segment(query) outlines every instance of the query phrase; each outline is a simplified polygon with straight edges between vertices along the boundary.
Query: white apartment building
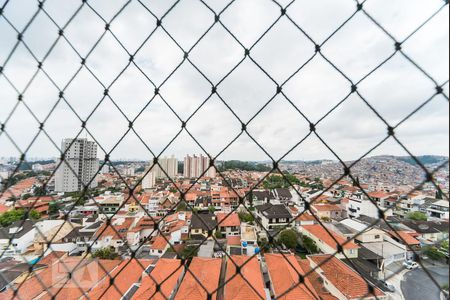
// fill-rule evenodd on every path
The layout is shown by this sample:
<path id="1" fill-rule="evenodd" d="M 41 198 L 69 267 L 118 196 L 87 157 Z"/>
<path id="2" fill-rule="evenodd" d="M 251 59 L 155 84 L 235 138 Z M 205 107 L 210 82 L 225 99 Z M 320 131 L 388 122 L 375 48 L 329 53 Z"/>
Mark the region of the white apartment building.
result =
<path id="1" fill-rule="evenodd" d="M 155 175 L 157 179 L 167 179 L 168 177 L 173 178 L 178 174 L 178 160 L 173 155 L 170 157 L 166 157 L 158 159 L 159 166 L 157 164 L 154 168 Z"/>
<path id="2" fill-rule="evenodd" d="M 142 189 L 150 189 L 154 187 L 157 179 L 168 179 L 169 177 L 173 179 L 178 175 L 178 160 L 173 155 L 170 157 L 165 157 L 158 159 L 158 164 L 153 167 L 149 173 L 148 170 L 153 166 L 153 162 L 144 172 L 148 174 L 143 178 L 142 183 Z"/>
<path id="3" fill-rule="evenodd" d="M 147 173 L 142 180 L 142 189 L 150 189 L 154 188 L 156 182 L 156 178 L 153 172 L 151 171 Z M 146 172 L 149 170 L 147 169 L 145 172 Z"/>
<path id="4" fill-rule="evenodd" d="M 97 147 L 96 143 L 83 138 L 81 139 L 64 139 L 62 143 L 61 151 L 66 152 L 64 160 L 58 168 L 55 177 L 55 191 L 60 192 L 68 192 L 81 191 L 85 185 L 89 185 L 90 188 L 95 188 L 97 185 L 96 174 L 99 167 L 99 161 L 97 157 Z"/>
<path id="5" fill-rule="evenodd" d="M 347 213 L 350 218 L 357 218 L 361 215 L 365 215 L 374 218 L 378 218 L 379 216 L 378 210 L 377 206 L 373 203 L 362 193 L 358 192 L 353 194 L 350 198 L 346 208 L 347 209 Z"/>
<path id="6" fill-rule="evenodd" d="M 449 219 L 449 202 L 445 200 L 440 200 L 432 204 L 427 208 L 426 212 L 428 216 L 429 217 L 443 219 Z"/>
<path id="7" fill-rule="evenodd" d="M 210 160 L 209 157 L 202 155 L 197 156 L 196 154 L 192 156 L 188 155 L 184 158 L 184 170 L 183 174 L 185 178 L 200 178 L 205 171 L 204 177 L 208 177 L 213 178 L 216 176 L 216 171 L 214 167 L 209 168 L 210 164 Z"/>

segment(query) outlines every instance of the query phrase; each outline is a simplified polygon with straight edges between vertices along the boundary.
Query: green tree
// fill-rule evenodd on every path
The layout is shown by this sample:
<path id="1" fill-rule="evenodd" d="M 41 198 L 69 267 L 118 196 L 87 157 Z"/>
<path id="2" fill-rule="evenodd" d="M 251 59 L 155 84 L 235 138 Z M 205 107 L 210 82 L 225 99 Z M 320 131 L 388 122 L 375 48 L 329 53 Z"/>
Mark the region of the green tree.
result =
<path id="1" fill-rule="evenodd" d="M 0 226 L 2 227 L 6 227 L 17 221 L 22 220 L 25 218 L 25 211 L 22 209 L 14 209 L 0 214 Z M 31 210 L 28 215 L 30 219 L 36 220 L 40 218 L 40 213 L 34 210 Z"/>
<path id="2" fill-rule="evenodd" d="M 39 186 L 34 189 L 34 196 L 38 197 L 45 196 L 47 194 L 46 190 L 43 186 Z"/>
<path id="3" fill-rule="evenodd" d="M 210 212 L 214 213 L 216 210 L 217 209 L 213 206 L 209 206 L 208 209 Z"/>
<path id="4" fill-rule="evenodd" d="M 222 239 L 223 238 L 223 234 L 219 231 L 221 230 L 216 230 L 215 235 L 216 238 L 218 239 Z"/>
<path id="5" fill-rule="evenodd" d="M 60 207 L 59 202 L 58 204 L 55 200 L 55 202 L 50 202 L 49 207 L 49 214 L 52 215 L 57 214 L 59 211 Z"/>
<path id="6" fill-rule="evenodd" d="M 307 253 L 314 254 L 319 253 L 319 250 L 317 246 L 313 240 L 307 236 L 302 235 L 302 244 L 304 248 L 309 252 Z"/>
<path id="7" fill-rule="evenodd" d="M 181 201 L 178 205 L 176 210 L 178 211 L 176 212 L 185 211 L 187 210 L 187 204 L 183 201 Z"/>
<path id="8" fill-rule="evenodd" d="M 110 248 L 101 248 L 93 253 L 92 256 L 92 257 L 102 259 L 112 260 L 118 257 L 118 254 Z"/>
<path id="9" fill-rule="evenodd" d="M 435 198 L 441 200 L 443 200 L 443 194 L 441 190 L 440 189 L 436 191 L 436 193 Z"/>
<path id="10" fill-rule="evenodd" d="M 241 221 L 244 222 L 250 223 L 254 221 L 254 218 L 252 214 L 244 212 L 239 212 L 238 215 Z"/>
<path id="11" fill-rule="evenodd" d="M 184 247 L 181 253 L 182 258 L 187 259 L 197 256 L 198 252 L 198 246 L 192 245 L 188 245 Z"/>
<path id="12" fill-rule="evenodd" d="M 29 213 L 29 218 L 33 220 L 37 220 L 41 218 L 41 214 L 37 211 L 35 210 L 31 210 Z"/>
<path id="13" fill-rule="evenodd" d="M 263 183 L 264 188 L 269 189 L 284 188 L 288 188 L 292 185 L 300 185 L 301 182 L 293 175 L 288 173 L 283 175 L 269 175 Z"/>
<path id="14" fill-rule="evenodd" d="M 417 212 L 411 212 L 407 214 L 407 219 L 419 221 L 426 221 L 427 219 L 427 215 L 421 212 L 415 211 Z"/>
<path id="15" fill-rule="evenodd" d="M 16 210 L 11 210 L 0 214 L 0 224 L 2 227 L 6 227 L 17 221 L 22 219 L 24 215 L 24 214 L 23 210 L 19 209 L 14 209 Z"/>
<path id="16" fill-rule="evenodd" d="M 434 260 L 440 260 L 445 259 L 445 254 L 440 251 L 439 250 L 436 246 L 428 246 L 423 248 L 423 253 L 431 259 Z"/>
<path id="17" fill-rule="evenodd" d="M 298 243 L 297 239 L 298 239 L 297 233 L 294 230 L 290 229 L 285 229 L 280 233 L 280 237 L 279 238 L 280 242 L 290 249 L 294 249 L 297 245 Z"/>

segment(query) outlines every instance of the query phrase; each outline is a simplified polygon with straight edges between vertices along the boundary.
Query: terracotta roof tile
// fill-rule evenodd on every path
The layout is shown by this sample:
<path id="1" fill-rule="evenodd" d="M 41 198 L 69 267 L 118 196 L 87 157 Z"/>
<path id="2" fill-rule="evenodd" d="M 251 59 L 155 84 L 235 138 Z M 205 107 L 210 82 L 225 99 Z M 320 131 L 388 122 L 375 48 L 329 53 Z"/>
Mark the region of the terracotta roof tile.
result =
<path id="1" fill-rule="evenodd" d="M 220 227 L 230 227 L 235 226 L 237 227 L 241 225 L 241 223 L 239 217 L 237 213 L 232 213 L 228 215 L 227 213 L 219 213 L 215 216 L 217 216 L 217 220 L 219 224 Z"/>
<path id="2" fill-rule="evenodd" d="M 231 256 L 234 263 L 228 259 L 226 271 L 226 277 L 227 283 L 224 290 L 224 300 L 255 300 L 264 299 L 265 295 L 263 277 L 259 263 L 256 257 L 240 256 Z M 244 265 L 241 269 L 240 274 L 237 273 L 235 263 L 238 267 Z"/>
<path id="3" fill-rule="evenodd" d="M 345 237 L 329 229 L 327 230 L 333 235 L 331 236 L 323 226 L 319 224 L 313 225 L 305 225 L 301 227 L 305 230 L 316 237 L 329 246 L 336 250 L 337 250 L 336 240 L 340 244 L 341 244 L 344 249 L 356 249 L 361 248 L 351 240 L 349 243 Z M 348 242 L 344 245 L 342 245 L 346 242 Z"/>
<path id="4" fill-rule="evenodd" d="M 154 268 L 150 274 L 150 276 L 146 274 L 143 277 L 142 283 L 141 285 L 134 295 L 132 299 L 135 300 L 142 300 L 146 299 L 159 300 L 164 300 L 169 298 L 177 283 L 184 269 L 181 265 L 181 261 L 174 259 L 168 259 L 160 258 Z M 157 293 L 157 284 L 161 285 Z"/>
<path id="5" fill-rule="evenodd" d="M 202 300 L 207 299 L 207 290 L 210 294 L 218 288 L 222 260 L 220 259 L 194 257 L 189 267 L 190 273 L 188 270 L 175 297 L 175 300 Z M 211 299 L 216 300 L 218 294 L 214 293 Z M 200 281 L 203 287 L 197 282 Z"/>
<path id="6" fill-rule="evenodd" d="M 305 273 L 301 268 L 294 255 L 266 254 L 265 258 L 275 295 L 279 300 L 302 300 L 317 299 L 318 296 L 313 289 L 311 283 L 305 277 L 305 283 L 300 283 L 300 275 L 304 275 Z M 280 297 L 279 295 L 284 295 Z"/>
<path id="7" fill-rule="evenodd" d="M 357 299 L 372 296 L 369 292 L 368 285 L 364 279 L 359 274 L 337 258 L 330 255 L 315 255 L 308 258 L 315 264 L 310 266 L 320 265 L 320 268 L 323 272 L 323 276 L 340 291 L 343 295 L 349 299 Z M 386 296 L 379 288 L 375 287 L 374 286 L 374 293 L 376 297 Z"/>
<path id="8" fill-rule="evenodd" d="M 110 273 L 110 277 L 108 276 L 101 281 L 89 292 L 88 297 L 91 299 L 120 299 L 129 289 L 133 284 L 139 281 L 145 268 L 146 268 L 154 261 L 148 260 L 138 260 L 134 259 L 128 260 L 128 259 L 121 262 L 120 265 L 111 272 Z M 110 281 L 110 278 L 115 278 L 112 285 Z"/>

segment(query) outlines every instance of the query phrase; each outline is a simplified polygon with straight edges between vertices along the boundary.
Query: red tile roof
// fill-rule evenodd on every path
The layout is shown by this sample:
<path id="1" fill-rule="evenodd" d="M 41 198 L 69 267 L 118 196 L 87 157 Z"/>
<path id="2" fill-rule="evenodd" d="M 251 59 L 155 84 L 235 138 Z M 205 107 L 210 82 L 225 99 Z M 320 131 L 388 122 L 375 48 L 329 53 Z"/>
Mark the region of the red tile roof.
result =
<path id="1" fill-rule="evenodd" d="M 227 239 L 227 245 L 236 246 L 240 246 L 241 244 L 241 237 L 240 235 L 238 236 L 228 236 Z"/>
<path id="2" fill-rule="evenodd" d="M 343 209 L 340 205 L 334 204 L 314 204 L 316 205 L 312 205 L 312 208 L 317 211 L 342 211 Z"/>
<path id="3" fill-rule="evenodd" d="M 307 274 L 306 279 L 308 279 L 311 283 L 313 288 L 319 296 L 321 300 L 337 300 L 338 298 L 332 295 L 324 286 L 323 282 L 320 277 L 318 273 L 314 271 L 312 271 L 309 260 L 305 259 L 301 259 L 297 257 L 297 260 L 301 267 L 303 271 Z"/>
<path id="4" fill-rule="evenodd" d="M 335 257 L 330 255 L 315 255 L 308 258 L 315 264 L 310 266 L 320 265 L 320 268 L 323 272 L 323 276 L 340 291 L 343 295 L 349 299 L 358 299 L 373 296 L 380 297 L 386 295 L 378 288 L 374 286 L 374 295 L 370 295 L 367 282 L 359 274 L 344 263 Z"/>
<path id="5" fill-rule="evenodd" d="M 232 213 L 229 215 L 226 213 L 219 213 L 215 216 L 217 216 L 217 222 L 218 222 L 220 227 L 230 227 L 235 226 L 237 227 L 241 225 L 241 223 L 239 217 L 237 213 Z"/>
<path id="6" fill-rule="evenodd" d="M 389 197 L 390 194 L 386 193 L 382 191 L 373 191 L 375 192 L 371 192 L 367 194 L 372 198 L 378 198 L 380 199 Z"/>
<path id="7" fill-rule="evenodd" d="M 189 267 L 189 271 L 187 271 L 185 276 L 175 297 L 175 300 L 202 300 L 207 299 L 207 294 L 215 291 L 218 287 L 222 260 L 220 259 L 194 257 Z M 213 293 L 211 300 L 217 300 L 217 293 Z M 197 282 L 200 281 L 203 287 Z M 204 288 L 206 288 L 206 292 Z"/>
<path id="8" fill-rule="evenodd" d="M 347 242 L 347 239 L 343 236 L 327 228 L 331 235 L 325 230 L 323 226 L 319 224 L 313 225 L 305 225 L 301 227 L 319 239 L 326 244 L 336 250 L 337 250 L 337 246 L 336 241 L 341 245 L 342 245 L 343 249 L 356 249 L 361 248 L 352 241 Z M 345 241 L 347 243 L 344 245 Z"/>
<path id="9" fill-rule="evenodd" d="M 13 298 L 13 293 L 11 289 L 3 295 L 6 299 L 33 299 L 39 296 L 39 299 L 49 299 L 59 291 L 57 298 L 67 300 L 78 299 L 100 280 L 106 275 L 105 270 L 109 272 L 119 264 L 119 261 L 109 260 L 83 260 L 77 257 L 69 257 L 62 260 L 62 262 L 56 262 L 38 274 L 39 278 L 31 277 L 23 283 L 18 291 L 17 297 Z M 68 272 L 72 273 L 71 280 L 67 280 L 68 276 Z"/>
<path id="10" fill-rule="evenodd" d="M 265 299 L 265 295 L 263 277 L 259 262 L 255 256 L 251 257 L 245 256 L 232 256 L 233 263 L 229 258 L 227 262 L 226 277 L 226 283 L 224 291 L 224 300 L 254 300 Z M 236 272 L 236 265 L 241 266 L 240 274 Z"/>
<path id="11" fill-rule="evenodd" d="M 181 265 L 181 261 L 174 259 L 166 259 L 160 258 L 156 264 L 154 269 L 151 271 L 150 275 L 145 274 L 143 277 L 142 283 L 141 285 L 134 295 L 132 299 L 137 300 L 151 299 L 156 300 L 164 300 L 169 298 L 177 283 L 184 269 Z M 157 290 L 157 284 L 160 285 L 158 292 Z"/>
<path id="12" fill-rule="evenodd" d="M 154 261 L 148 260 L 144 260 L 128 259 L 121 262 L 120 265 L 111 272 L 110 271 L 110 276 L 111 277 L 107 276 L 102 280 L 90 291 L 88 295 L 89 299 L 120 299 L 129 289 L 134 283 L 138 282 L 142 275 L 143 271 Z M 109 278 L 114 278 L 114 282 L 112 284 Z"/>
<path id="13" fill-rule="evenodd" d="M 151 248 L 155 250 L 164 250 L 168 244 L 167 240 L 162 236 L 161 237 L 160 235 L 155 237 L 152 244 L 151 243 Z"/>
<path id="14" fill-rule="evenodd" d="M 304 212 L 298 216 L 297 219 L 297 220 L 304 221 L 316 221 L 316 219 L 308 212 Z"/>
<path id="15" fill-rule="evenodd" d="M 301 300 L 318 299 L 318 295 L 314 290 L 311 284 L 307 278 L 305 278 L 305 283 L 300 283 L 300 275 L 304 275 L 305 273 L 301 268 L 294 255 L 266 254 L 265 258 L 275 295 L 280 300 Z"/>
<path id="16" fill-rule="evenodd" d="M 414 234 L 414 232 L 402 231 L 389 231 L 389 234 L 394 238 L 398 240 L 402 243 L 406 242 L 408 246 L 409 245 L 418 245 L 421 243 L 411 234 Z"/>

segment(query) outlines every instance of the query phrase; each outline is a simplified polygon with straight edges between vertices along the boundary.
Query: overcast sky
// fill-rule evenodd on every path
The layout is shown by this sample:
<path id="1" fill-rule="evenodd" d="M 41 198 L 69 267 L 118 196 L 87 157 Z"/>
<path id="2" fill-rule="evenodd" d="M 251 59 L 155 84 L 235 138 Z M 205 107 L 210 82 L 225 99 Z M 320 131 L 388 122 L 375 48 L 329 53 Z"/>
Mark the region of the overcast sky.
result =
<path id="1" fill-rule="evenodd" d="M 82 137 L 95 138 L 108 153 L 128 130 L 128 122 L 111 100 L 131 121 L 142 111 L 133 126 L 148 148 L 131 131 L 110 155 L 112 159 L 128 158 L 151 159 L 149 148 L 156 154 L 160 153 L 182 127 L 180 119 L 185 120 L 211 95 L 211 84 L 186 60 L 169 79 L 164 81 L 183 60 L 183 49 L 187 52 L 214 22 L 214 14 L 198 0 L 181 0 L 178 5 L 163 18 L 162 25 L 178 44 L 174 42 L 162 28 L 157 29 L 144 46 L 139 47 L 156 27 L 156 19 L 137 1 L 131 1 L 111 24 L 110 29 L 130 53 L 137 51 L 135 62 L 141 70 L 131 64 L 113 84 L 107 97 L 87 121 L 89 133 L 81 133 Z M 260 67 L 247 57 L 225 80 L 221 81 L 244 57 L 244 48 L 218 23 L 190 52 L 189 59 L 214 84 L 221 82 L 217 89 L 219 95 L 243 122 L 248 122 L 248 133 L 276 159 L 282 157 L 309 133 L 309 124 L 283 95 L 279 95 L 256 117 L 251 119 L 276 93 L 276 82 L 281 85 L 314 55 L 314 44 L 283 16 L 252 49 L 250 54 Z M 80 67 L 80 58 L 64 39 L 60 39 L 43 63 L 43 69 L 54 80 L 53 84 L 41 70 L 31 84 L 27 85 L 37 68 L 37 63 L 23 44 L 19 45 L 4 68 L 4 73 L 14 87 L 0 74 L 0 123 L 4 122 L 17 103 L 18 91 L 23 94 L 23 100 L 41 123 L 58 101 L 58 89 L 65 89 L 64 97 L 79 117 L 61 100 L 45 123 L 45 130 L 59 148 L 62 139 L 76 136 L 82 127 L 79 118 L 85 120 L 103 97 L 104 86 L 109 86 L 128 64 L 129 56 L 108 31 L 95 49 L 89 55 L 83 68 L 67 88 L 67 83 Z M 358 92 L 393 126 L 435 93 L 435 84 L 398 52 L 393 58 L 358 85 Z M 355 17 L 323 45 L 322 54 L 356 83 L 394 52 L 394 42 L 360 11 Z M 357 95 L 353 94 L 337 109 L 317 125 L 317 132 L 343 160 L 356 159 L 387 136 L 386 126 Z M 317 55 L 283 86 L 283 92 L 311 122 L 316 122 L 349 93 L 351 84 L 321 56 Z M 416 155 L 430 154 L 449 155 L 449 102 L 442 96 L 437 96 L 420 111 L 396 130 L 397 137 Z M 448 6 L 403 44 L 404 52 L 425 70 L 441 85 L 449 78 L 449 15 Z M 326 40 L 334 30 L 355 12 L 357 3 L 352 0 L 298 0 L 287 9 L 287 13 L 318 45 Z M 368 0 L 365 5 L 367 12 L 398 40 L 403 40 L 443 5 L 443 0 Z M 187 123 L 187 128 L 211 155 L 216 155 L 241 132 L 241 123 L 217 96 L 213 95 Z M 219 18 L 246 48 L 250 48 L 280 15 L 280 8 L 271 0 L 236 0 Z M 85 57 L 104 31 L 105 22 L 86 4 L 65 29 L 64 34 L 81 56 Z M 44 12 L 40 12 L 25 32 L 22 39 L 38 60 L 42 60 L 58 35 L 58 29 Z M 23 152 L 38 132 L 39 123 L 21 102 L 6 123 L 6 130 Z M 244 133 L 218 159 L 265 160 L 269 157 Z M 4 15 L 20 32 L 37 9 L 37 0 L 15 0 L 5 6 Z M 285 158 L 304 160 L 336 158 L 315 136 L 311 136 Z M 61 28 L 80 6 L 81 0 L 47 0 L 43 8 Z M 17 32 L 0 16 L 0 66 L 4 63 L 17 40 Z M 174 154 L 180 158 L 186 154 L 203 152 L 184 130 L 162 155 Z M 28 157 L 57 157 L 59 150 L 42 132 L 27 153 Z M 111 0 L 89 0 L 90 4 L 108 23 L 127 1 Z M 160 19 L 175 1 L 163 0 L 141 0 Z M 391 138 L 371 154 L 407 155 Z M 19 152 L 4 134 L 0 133 L 0 156 L 18 156 Z M 215 12 L 219 12 L 230 2 L 225 0 L 204 0 Z M 162 84 L 159 95 L 149 104 L 155 89 L 149 80 L 158 86 Z M 173 108 L 178 117 L 168 108 L 163 99 Z M 279 0 L 280 5 L 287 5 L 291 1 Z M 448 82 L 443 91 L 448 95 Z"/>

